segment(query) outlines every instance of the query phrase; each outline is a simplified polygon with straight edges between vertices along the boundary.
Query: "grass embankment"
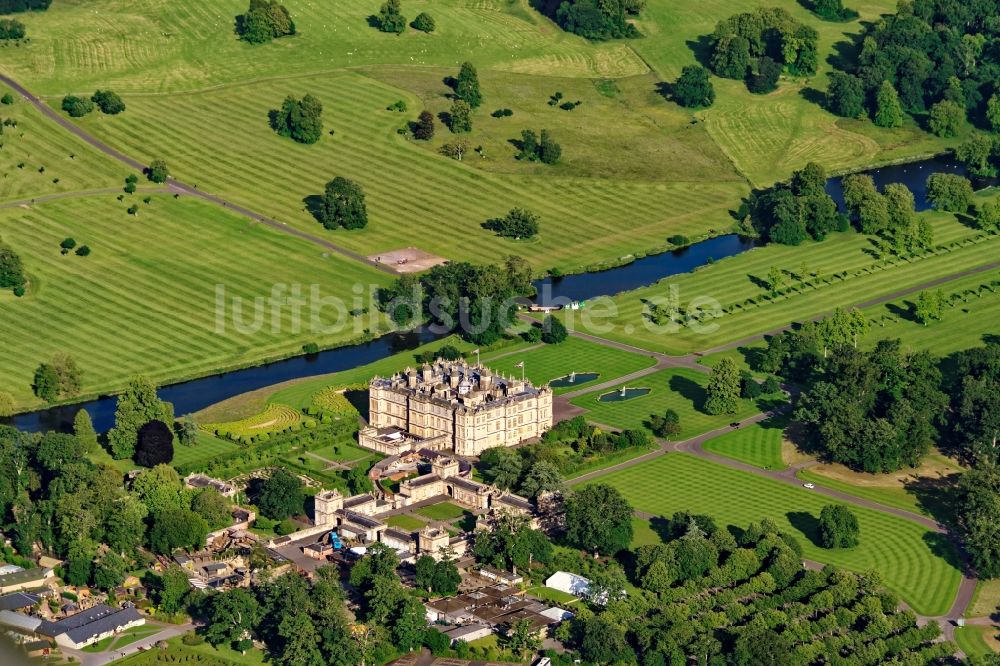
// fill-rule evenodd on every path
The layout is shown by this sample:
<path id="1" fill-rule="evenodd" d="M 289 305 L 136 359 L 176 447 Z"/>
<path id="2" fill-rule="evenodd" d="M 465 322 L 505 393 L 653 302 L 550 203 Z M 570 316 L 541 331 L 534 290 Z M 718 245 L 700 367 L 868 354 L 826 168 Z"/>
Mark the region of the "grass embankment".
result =
<path id="1" fill-rule="evenodd" d="M 160 384 L 301 353 L 302 344 L 314 341 L 324 346 L 346 343 L 360 336 L 365 328 L 378 328 L 378 313 L 348 319 L 342 331 L 312 332 L 310 307 L 303 308 L 297 325 L 292 307 L 282 306 L 274 319 L 271 306 L 262 306 L 255 326 L 254 298 L 269 299 L 275 285 L 300 285 L 306 300 L 314 283 L 322 296 L 338 296 L 352 308 L 352 285 L 384 284 L 391 278 L 366 266 L 323 252 L 321 248 L 193 199 L 155 195 L 147 206 L 137 194 L 119 203 L 112 194 L 47 202 L 27 209 L 0 210 L 0 233 L 21 257 L 30 280 L 28 295 L 18 300 L 8 290 L 0 295 L 5 353 L 0 361 L 0 387 L 12 393 L 21 408 L 40 404 L 30 393 L 34 369 L 57 352 L 71 353 L 82 370 L 82 393 L 89 395 L 117 390 L 132 375 L 144 374 Z M 60 242 L 69 236 L 93 249 L 91 256 L 61 255 Z M 319 323 L 332 329 L 337 314 L 329 307 L 319 313 Z M 139 206 L 138 216 L 129 216 L 125 209 L 134 202 Z M 221 289 L 225 296 L 222 309 L 218 306 Z M 233 305 L 236 298 L 241 299 L 241 311 Z"/>
<path id="2" fill-rule="evenodd" d="M 920 614 L 939 615 L 947 611 L 957 591 L 961 576 L 957 564 L 957 553 L 945 536 L 931 532 L 914 522 L 867 509 L 853 508 L 861 526 L 861 543 L 857 548 L 846 550 L 826 550 L 817 545 L 819 512 L 830 500 L 804 490 L 728 468 L 684 454 L 668 454 L 646 464 L 610 473 L 596 482 L 616 486 L 637 509 L 666 517 L 681 509 L 713 515 L 720 524 L 742 526 L 767 517 L 797 537 L 807 558 L 859 571 L 875 569 L 881 573 L 885 582 Z"/>
<path id="3" fill-rule="evenodd" d="M 722 260 L 693 272 L 666 279 L 657 284 L 612 297 L 612 316 L 605 316 L 606 308 L 560 313 L 577 330 L 587 331 L 586 317 L 612 328 L 603 337 L 666 353 L 680 354 L 709 349 L 833 311 L 836 307 L 847 307 L 995 261 L 998 238 L 968 227 L 947 214 L 922 213 L 935 229 L 936 253 L 908 260 L 875 259 L 872 239 L 853 232 L 832 234 L 825 242 L 807 242 L 798 247 L 770 245 Z M 679 290 L 681 305 L 686 307 L 698 298 L 715 299 L 726 312 L 719 318 L 706 321 L 701 328 L 654 326 L 647 317 L 647 301 L 653 298 L 665 303 L 674 287 Z M 784 293 L 771 300 L 766 279 L 772 266 L 785 272 Z M 798 279 L 805 265 L 806 280 Z"/>
<path id="4" fill-rule="evenodd" d="M 588 409 L 586 416 L 588 420 L 620 428 L 644 428 L 651 415 L 663 415 L 667 409 L 674 409 L 680 417 L 681 433 L 674 438 L 682 440 L 729 424 L 757 413 L 769 399 L 763 398 L 758 401 L 741 400 L 738 412 L 734 414 L 710 415 L 703 412 L 708 374 L 682 368 L 659 371 L 635 381 L 629 388 L 651 388 L 648 394 L 622 401 L 602 402 L 599 396 L 614 392 L 618 389 L 601 390 L 571 399 L 571 404 Z"/>

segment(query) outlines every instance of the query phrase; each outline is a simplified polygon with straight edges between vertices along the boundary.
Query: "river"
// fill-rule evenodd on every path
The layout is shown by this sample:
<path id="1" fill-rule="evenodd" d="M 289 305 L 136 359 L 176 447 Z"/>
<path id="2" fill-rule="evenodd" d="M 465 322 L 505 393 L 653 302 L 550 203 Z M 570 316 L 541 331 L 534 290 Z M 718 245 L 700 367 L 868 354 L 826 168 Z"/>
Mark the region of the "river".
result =
<path id="1" fill-rule="evenodd" d="M 439 337 L 426 330 L 404 334 L 392 334 L 367 343 L 343 347 L 219 374 L 162 387 L 158 392 L 161 398 L 174 404 L 176 415 L 192 413 L 230 397 L 292 379 L 346 370 L 413 348 Z M 635 289 L 652 284 L 665 277 L 691 271 L 712 261 L 736 255 L 755 247 L 756 242 L 731 234 L 709 239 L 684 248 L 642 258 L 625 265 L 598 272 L 577 274 L 539 280 L 534 283 L 538 293 L 536 301 L 543 305 L 566 300 L 579 301 Z M 76 411 L 87 408 L 98 431 L 105 431 L 113 427 L 116 396 L 105 396 L 95 400 L 22 414 L 2 421 L 25 431 L 69 430 Z M 965 167 L 951 158 L 939 156 L 913 163 L 890 166 L 869 171 L 879 188 L 894 182 L 904 183 L 913 191 L 917 210 L 928 209 L 925 182 L 929 174 L 937 172 L 967 175 Z M 841 176 L 828 179 L 826 190 L 839 205 L 843 206 Z M 978 179 L 974 181 L 976 188 L 994 184 L 998 181 Z"/>

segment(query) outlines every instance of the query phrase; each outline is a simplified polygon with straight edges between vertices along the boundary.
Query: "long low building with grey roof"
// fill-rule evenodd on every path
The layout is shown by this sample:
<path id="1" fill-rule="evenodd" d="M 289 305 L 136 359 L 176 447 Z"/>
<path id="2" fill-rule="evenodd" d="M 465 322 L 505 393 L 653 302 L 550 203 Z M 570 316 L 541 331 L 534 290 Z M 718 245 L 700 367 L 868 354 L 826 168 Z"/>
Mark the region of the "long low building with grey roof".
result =
<path id="1" fill-rule="evenodd" d="M 43 621 L 34 632 L 54 639 L 59 646 L 72 649 L 80 649 L 132 627 L 145 624 L 145 618 L 133 607 L 118 609 L 103 604 L 99 604 L 94 607 L 57 621 Z"/>

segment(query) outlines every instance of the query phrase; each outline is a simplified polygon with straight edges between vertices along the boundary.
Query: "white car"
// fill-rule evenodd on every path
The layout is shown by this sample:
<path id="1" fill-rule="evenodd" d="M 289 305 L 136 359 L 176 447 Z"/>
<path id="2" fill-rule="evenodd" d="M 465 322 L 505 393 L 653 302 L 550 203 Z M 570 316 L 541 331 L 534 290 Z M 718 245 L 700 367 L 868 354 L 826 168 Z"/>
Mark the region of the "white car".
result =
<path id="1" fill-rule="evenodd" d="M 804 488 L 809 489 L 813 489 L 815 488 L 815 484 L 811 483 L 804 483 L 803 486 Z"/>

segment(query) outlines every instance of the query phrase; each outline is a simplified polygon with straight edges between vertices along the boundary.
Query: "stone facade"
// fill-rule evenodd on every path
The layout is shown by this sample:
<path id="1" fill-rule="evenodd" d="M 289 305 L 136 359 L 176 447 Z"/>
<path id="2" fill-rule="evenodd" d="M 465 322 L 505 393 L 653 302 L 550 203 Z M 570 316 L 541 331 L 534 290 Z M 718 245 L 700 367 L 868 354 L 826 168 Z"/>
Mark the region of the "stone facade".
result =
<path id="1" fill-rule="evenodd" d="M 374 377 L 370 384 L 370 428 L 363 430 L 360 443 L 388 455 L 398 454 L 415 447 L 438 448 L 438 442 L 459 456 L 477 456 L 485 449 L 498 446 L 512 446 L 540 436 L 552 426 L 552 390 L 547 386 L 535 387 L 530 382 L 494 375 L 486 367 L 469 365 L 462 361 L 437 360 L 433 365 L 425 364 L 419 372 L 410 368 L 388 378 Z M 380 436 L 384 451 L 378 448 Z M 406 443 L 406 437 L 413 438 L 413 443 Z"/>

